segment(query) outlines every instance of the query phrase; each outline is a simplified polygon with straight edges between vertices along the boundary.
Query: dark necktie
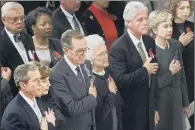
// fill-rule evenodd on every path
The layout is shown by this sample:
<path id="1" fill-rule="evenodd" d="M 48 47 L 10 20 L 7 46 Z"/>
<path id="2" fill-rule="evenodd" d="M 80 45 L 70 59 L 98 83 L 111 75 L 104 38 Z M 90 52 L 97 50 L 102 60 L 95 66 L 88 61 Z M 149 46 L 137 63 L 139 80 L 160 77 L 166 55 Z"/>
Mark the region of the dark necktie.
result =
<path id="1" fill-rule="evenodd" d="M 16 34 L 15 33 L 13 37 L 16 43 L 17 42 L 23 41 L 23 39 L 22 35 Z"/>
<path id="2" fill-rule="evenodd" d="M 82 74 L 78 65 L 75 70 L 77 71 L 77 76 L 80 82 L 84 84 L 85 86 L 85 82 Z"/>
<path id="3" fill-rule="evenodd" d="M 80 32 L 81 32 L 79 26 L 78 22 L 77 21 L 75 16 L 73 16 L 73 21 L 75 30 L 79 31 Z"/>

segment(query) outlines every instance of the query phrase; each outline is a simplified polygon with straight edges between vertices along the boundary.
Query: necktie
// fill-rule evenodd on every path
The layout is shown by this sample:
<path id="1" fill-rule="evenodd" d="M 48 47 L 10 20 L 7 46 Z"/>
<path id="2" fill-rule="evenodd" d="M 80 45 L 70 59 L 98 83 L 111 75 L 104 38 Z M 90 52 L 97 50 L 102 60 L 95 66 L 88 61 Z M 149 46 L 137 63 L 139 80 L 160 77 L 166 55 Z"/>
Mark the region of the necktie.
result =
<path id="1" fill-rule="evenodd" d="M 79 31 L 80 32 L 79 24 L 78 23 L 75 16 L 73 16 L 73 21 L 75 30 Z"/>
<path id="2" fill-rule="evenodd" d="M 42 117 L 42 115 L 40 110 L 36 102 L 34 102 L 33 106 L 36 114 L 39 120 L 39 123 L 41 121 Z"/>
<path id="3" fill-rule="evenodd" d="M 18 34 L 14 34 L 13 39 L 14 37 L 15 42 L 19 42 L 24 40 L 23 39 L 22 35 Z"/>
<path id="4" fill-rule="evenodd" d="M 146 60 L 146 56 L 142 47 L 142 42 L 139 42 L 137 46 L 138 47 L 138 51 L 142 59 L 142 60 L 144 64 Z"/>
<path id="5" fill-rule="evenodd" d="M 80 82 L 85 85 L 85 82 L 82 74 L 78 65 L 76 69 L 77 73 L 77 76 Z"/>

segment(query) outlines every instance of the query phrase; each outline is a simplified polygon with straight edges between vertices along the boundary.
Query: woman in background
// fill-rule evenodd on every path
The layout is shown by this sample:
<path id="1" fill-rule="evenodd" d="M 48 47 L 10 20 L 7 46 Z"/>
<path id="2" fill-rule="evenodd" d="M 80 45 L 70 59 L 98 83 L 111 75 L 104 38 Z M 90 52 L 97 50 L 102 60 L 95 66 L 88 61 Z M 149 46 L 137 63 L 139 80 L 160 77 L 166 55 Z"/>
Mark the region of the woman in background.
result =
<path id="1" fill-rule="evenodd" d="M 35 46 L 35 50 L 40 62 L 47 66 L 52 67 L 60 60 L 63 55 L 63 51 L 61 45 L 60 40 L 57 39 L 49 38 L 51 35 L 53 28 L 51 18 L 52 12 L 48 9 L 43 7 L 39 7 L 34 10 L 28 13 L 25 23 L 26 21 L 26 26 L 27 26 L 33 30 L 31 30 L 33 33 L 33 41 Z"/>
<path id="2" fill-rule="evenodd" d="M 182 54 L 183 58 L 183 62 L 185 73 L 188 90 L 189 101 L 190 103 L 194 101 L 194 23 L 187 20 L 193 13 L 194 7 L 193 2 L 194 4 L 194 1 L 174 0 L 167 0 L 165 3 L 165 7 L 166 11 L 170 12 L 173 16 L 173 33 L 172 38 L 173 38 L 180 41 L 181 42 L 183 46 L 183 50 Z M 194 116 L 191 116 L 190 121 L 192 129 L 194 129 Z"/>

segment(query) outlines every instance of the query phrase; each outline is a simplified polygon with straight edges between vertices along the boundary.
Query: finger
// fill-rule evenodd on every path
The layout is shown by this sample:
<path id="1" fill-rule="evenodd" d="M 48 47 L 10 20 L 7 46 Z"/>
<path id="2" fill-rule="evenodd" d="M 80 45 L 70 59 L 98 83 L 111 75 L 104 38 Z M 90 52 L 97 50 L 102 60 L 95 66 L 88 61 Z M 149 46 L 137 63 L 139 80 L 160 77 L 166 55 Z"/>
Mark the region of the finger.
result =
<path id="1" fill-rule="evenodd" d="M 149 57 L 149 60 L 148 58 L 146 62 L 150 63 L 152 61 L 152 57 Z"/>

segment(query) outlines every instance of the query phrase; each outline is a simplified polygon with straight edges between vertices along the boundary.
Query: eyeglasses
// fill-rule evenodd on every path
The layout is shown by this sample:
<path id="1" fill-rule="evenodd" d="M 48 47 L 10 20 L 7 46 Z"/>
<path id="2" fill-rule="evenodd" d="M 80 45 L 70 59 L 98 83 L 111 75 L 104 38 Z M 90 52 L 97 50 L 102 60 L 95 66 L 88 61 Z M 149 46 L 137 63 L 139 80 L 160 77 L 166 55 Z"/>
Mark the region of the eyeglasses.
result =
<path id="1" fill-rule="evenodd" d="M 98 57 L 108 56 L 108 51 L 103 51 L 105 52 L 102 52 L 95 57 Z"/>
<path id="2" fill-rule="evenodd" d="M 71 48 L 68 48 L 77 54 L 78 55 L 83 55 L 85 53 L 90 51 L 90 50 L 87 46 L 87 48 L 80 50 L 78 50 L 76 51 Z"/>
<path id="3" fill-rule="evenodd" d="M 19 21 L 23 22 L 25 19 L 25 17 L 23 16 L 21 17 L 14 17 L 10 18 L 6 17 L 5 18 L 9 23 L 13 24 L 18 22 Z"/>

